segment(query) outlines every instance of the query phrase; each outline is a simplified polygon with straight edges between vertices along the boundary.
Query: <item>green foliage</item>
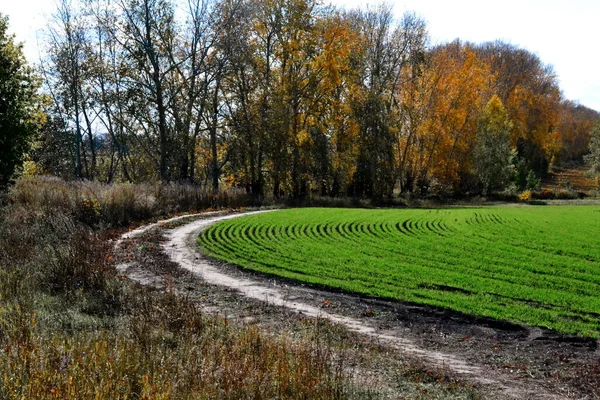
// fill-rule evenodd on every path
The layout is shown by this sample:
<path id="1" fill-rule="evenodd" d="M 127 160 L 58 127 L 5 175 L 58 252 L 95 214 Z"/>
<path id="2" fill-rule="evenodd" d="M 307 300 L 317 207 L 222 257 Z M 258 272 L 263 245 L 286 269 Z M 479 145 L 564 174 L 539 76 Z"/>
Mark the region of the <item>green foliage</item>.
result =
<path id="1" fill-rule="evenodd" d="M 77 144 L 76 135 L 68 129 L 64 122 L 59 118 L 53 117 L 49 117 L 42 126 L 39 132 L 35 137 L 32 143 L 31 149 L 28 153 L 28 157 L 34 164 L 36 168 L 40 170 L 42 174 L 47 174 L 65 179 L 74 179 L 76 171 L 75 158 L 74 154 Z"/>
<path id="2" fill-rule="evenodd" d="M 474 153 L 474 165 L 476 174 L 485 195 L 493 191 L 500 191 L 506 188 L 513 173 L 513 167 L 511 163 L 513 156 L 513 151 L 510 145 L 510 132 L 512 127 L 508 113 L 498 96 L 494 95 L 485 107 L 479 120 Z"/>
<path id="3" fill-rule="evenodd" d="M 0 188 L 5 187 L 9 182 L 16 168 L 21 164 L 23 156 L 28 149 L 30 139 L 36 131 L 43 118 L 39 104 L 39 97 L 37 93 L 39 82 L 32 69 L 28 67 L 22 52 L 22 45 L 15 43 L 14 36 L 8 34 L 8 18 L 0 14 Z"/>
<path id="4" fill-rule="evenodd" d="M 538 190 L 541 184 L 541 179 L 531 170 L 530 170 L 527 175 L 526 180 L 526 189 L 529 190 Z"/>
<path id="5" fill-rule="evenodd" d="M 511 177 L 512 181 L 518 190 L 538 190 L 541 184 L 541 178 L 531 169 L 527 160 L 519 156 L 514 151 L 511 160 L 511 164 L 513 173 Z"/>
<path id="6" fill-rule="evenodd" d="M 220 223 L 204 231 L 199 238 L 200 245 L 213 257 L 256 271 L 353 292 L 443 307 L 471 314 L 556 329 L 564 332 L 596 337 L 600 335 L 597 316 L 600 311 L 600 272 L 597 267 L 600 251 L 594 238 L 599 234 L 600 211 L 599 207 L 540 207 L 502 208 L 403 210 L 298 209 L 246 217 Z"/>
<path id="7" fill-rule="evenodd" d="M 588 147 L 589 149 L 589 154 L 584 157 L 585 161 L 589 167 L 591 174 L 595 177 L 600 177 L 600 121 L 595 125 L 590 133 L 590 139 Z"/>

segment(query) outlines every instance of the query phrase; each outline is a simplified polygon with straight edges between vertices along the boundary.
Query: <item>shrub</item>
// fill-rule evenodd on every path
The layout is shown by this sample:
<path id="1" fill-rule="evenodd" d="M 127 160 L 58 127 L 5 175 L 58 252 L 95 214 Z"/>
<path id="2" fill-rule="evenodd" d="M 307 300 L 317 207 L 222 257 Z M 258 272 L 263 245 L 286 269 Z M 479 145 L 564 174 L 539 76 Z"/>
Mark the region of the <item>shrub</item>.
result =
<path id="1" fill-rule="evenodd" d="M 238 190 L 232 190 L 213 194 L 200 187 L 187 184 L 125 184 L 105 185 L 95 182 L 68 182 L 52 177 L 23 177 L 12 187 L 8 195 L 8 201 L 35 212 L 47 215 L 59 213 L 75 216 L 77 220 L 90 226 L 103 225 L 111 227 L 126 226 L 132 223 L 170 214 L 204 210 L 212 208 L 240 208 L 251 204 L 245 192 Z"/>
<path id="2" fill-rule="evenodd" d="M 530 201 L 532 198 L 532 192 L 529 190 L 525 190 L 527 191 L 524 191 L 518 195 L 518 199 L 522 201 Z"/>
<path id="3" fill-rule="evenodd" d="M 560 190 L 555 193 L 555 197 L 556 199 L 565 200 L 570 200 L 579 198 L 579 194 L 578 193 L 571 190 Z"/>
<path id="4" fill-rule="evenodd" d="M 105 283 L 113 274 L 112 268 L 106 261 L 107 243 L 83 224 L 77 221 L 74 215 L 57 212 L 47 214 L 31 213 L 16 205 L 12 205 L 5 213 L 0 221 L 0 228 L 5 234 L 0 240 L 0 246 L 5 256 L 0 258 L 0 262 L 11 267 L 5 267 L 3 273 L 14 269 L 39 290 L 50 293 L 71 294 L 79 290 L 102 291 L 106 289 Z"/>
<path id="5" fill-rule="evenodd" d="M 78 205 L 77 210 L 79 214 L 77 217 L 79 220 L 91 226 L 96 225 L 100 221 L 101 211 L 101 207 L 100 203 L 97 199 L 93 198 L 85 198 L 81 200 L 81 204 Z"/>
<path id="6" fill-rule="evenodd" d="M 531 193 L 533 199 L 542 200 L 546 200 L 553 199 L 555 198 L 555 194 L 553 191 L 545 189 L 545 190 L 536 191 Z"/>
<path id="7" fill-rule="evenodd" d="M 541 184 L 541 180 L 534 171 L 530 170 L 528 173 L 526 180 L 526 189 L 531 190 L 538 190 Z"/>

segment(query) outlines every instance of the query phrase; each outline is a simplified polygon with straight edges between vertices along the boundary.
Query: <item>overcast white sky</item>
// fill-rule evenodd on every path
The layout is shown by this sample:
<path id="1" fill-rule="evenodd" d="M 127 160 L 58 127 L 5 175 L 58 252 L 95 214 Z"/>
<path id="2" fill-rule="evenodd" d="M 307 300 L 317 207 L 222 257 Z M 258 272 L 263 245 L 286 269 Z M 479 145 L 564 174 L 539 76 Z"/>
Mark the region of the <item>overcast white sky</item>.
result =
<path id="1" fill-rule="evenodd" d="M 597 50 L 597 41 L 600 36 L 600 0 L 503 0 L 499 1 L 471 0 L 406 0 L 393 2 L 396 15 L 400 16 L 406 11 L 414 11 L 427 21 L 432 43 L 444 42 L 459 38 L 477 43 L 500 39 L 527 49 L 539 55 L 543 62 L 553 65 L 565 97 L 600 111 L 600 54 Z M 20 41 L 24 41 L 26 56 L 33 62 L 37 61 L 36 33 L 45 26 L 45 15 L 50 14 L 54 8 L 55 0 L 0 0 L 0 12 L 9 15 L 11 30 Z M 324 0 L 348 8 L 363 7 L 367 4 L 377 4 L 377 1 L 355 0 Z"/>

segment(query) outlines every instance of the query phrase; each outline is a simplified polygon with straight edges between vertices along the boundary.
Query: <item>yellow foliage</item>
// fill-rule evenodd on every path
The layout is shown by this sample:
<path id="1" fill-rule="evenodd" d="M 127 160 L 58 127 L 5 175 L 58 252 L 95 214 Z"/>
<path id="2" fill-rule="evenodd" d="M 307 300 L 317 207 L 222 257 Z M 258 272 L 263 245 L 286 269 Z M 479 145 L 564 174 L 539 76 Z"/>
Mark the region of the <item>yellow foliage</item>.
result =
<path id="1" fill-rule="evenodd" d="M 29 160 L 28 161 L 24 161 L 23 166 L 23 176 L 28 177 L 40 176 L 45 174 L 45 172 L 42 167 L 39 166 L 36 162 Z"/>
<path id="2" fill-rule="evenodd" d="M 518 199 L 522 201 L 528 201 L 532 200 L 532 193 L 530 190 L 526 190 L 524 191 L 518 195 Z"/>
<path id="3" fill-rule="evenodd" d="M 422 90 L 426 95 L 419 100 L 423 103 L 421 111 L 426 115 L 417 128 L 418 140 L 421 144 L 419 153 L 413 154 L 412 164 L 417 166 L 421 174 L 451 185 L 458 185 L 461 175 L 470 170 L 470 158 L 477 128 L 477 118 L 482 107 L 482 101 L 490 90 L 491 73 L 488 65 L 479 60 L 474 52 L 464 48 L 458 49 L 445 49 L 434 53 L 431 65 L 422 78 Z"/>
<path id="4" fill-rule="evenodd" d="M 303 147 L 311 145 L 312 141 L 311 137 L 305 129 L 302 129 L 298 134 L 298 143 L 300 147 Z"/>

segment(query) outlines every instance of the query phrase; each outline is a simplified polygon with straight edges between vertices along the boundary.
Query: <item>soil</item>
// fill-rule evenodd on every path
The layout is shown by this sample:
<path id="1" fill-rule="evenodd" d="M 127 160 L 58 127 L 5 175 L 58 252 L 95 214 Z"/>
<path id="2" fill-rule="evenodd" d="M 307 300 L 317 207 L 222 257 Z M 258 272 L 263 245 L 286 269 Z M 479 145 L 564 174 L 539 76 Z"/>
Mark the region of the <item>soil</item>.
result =
<path id="1" fill-rule="evenodd" d="M 195 240 L 199 231 L 221 219 L 234 218 L 250 214 L 232 213 L 208 213 L 179 217 L 139 228 L 123 235 L 116 245 L 116 257 L 120 262 L 119 271 L 138 283 L 161 290 L 173 290 L 198 302 L 206 312 L 222 315 L 244 324 L 256 324 L 267 331 L 294 333 L 300 325 L 326 319 L 345 332 L 340 334 L 349 341 L 351 347 L 367 349 L 373 356 L 371 363 L 362 363 L 360 376 L 371 377 L 363 383 L 370 386 L 383 397 L 395 398 L 399 396 L 393 371 L 408 362 L 412 368 L 459 386 L 474 387 L 481 398 L 516 399 L 567 399 L 600 398 L 600 351 L 596 340 L 565 335 L 538 327 L 530 327 L 466 315 L 438 308 L 329 291 L 283 279 L 245 271 L 235 266 L 217 262 L 200 253 Z"/>
<path id="2" fill-rule="evenodd" d="M 542 182 L 541 189 L 550 191 L 571 190 L 592 195 L 598 190 L 598 182 L 594 179 L 588 176 L 589 170 L 586 166 L 578 166 L 563 168 L 556 167 L 553 172 L 547 175 Z"/>

